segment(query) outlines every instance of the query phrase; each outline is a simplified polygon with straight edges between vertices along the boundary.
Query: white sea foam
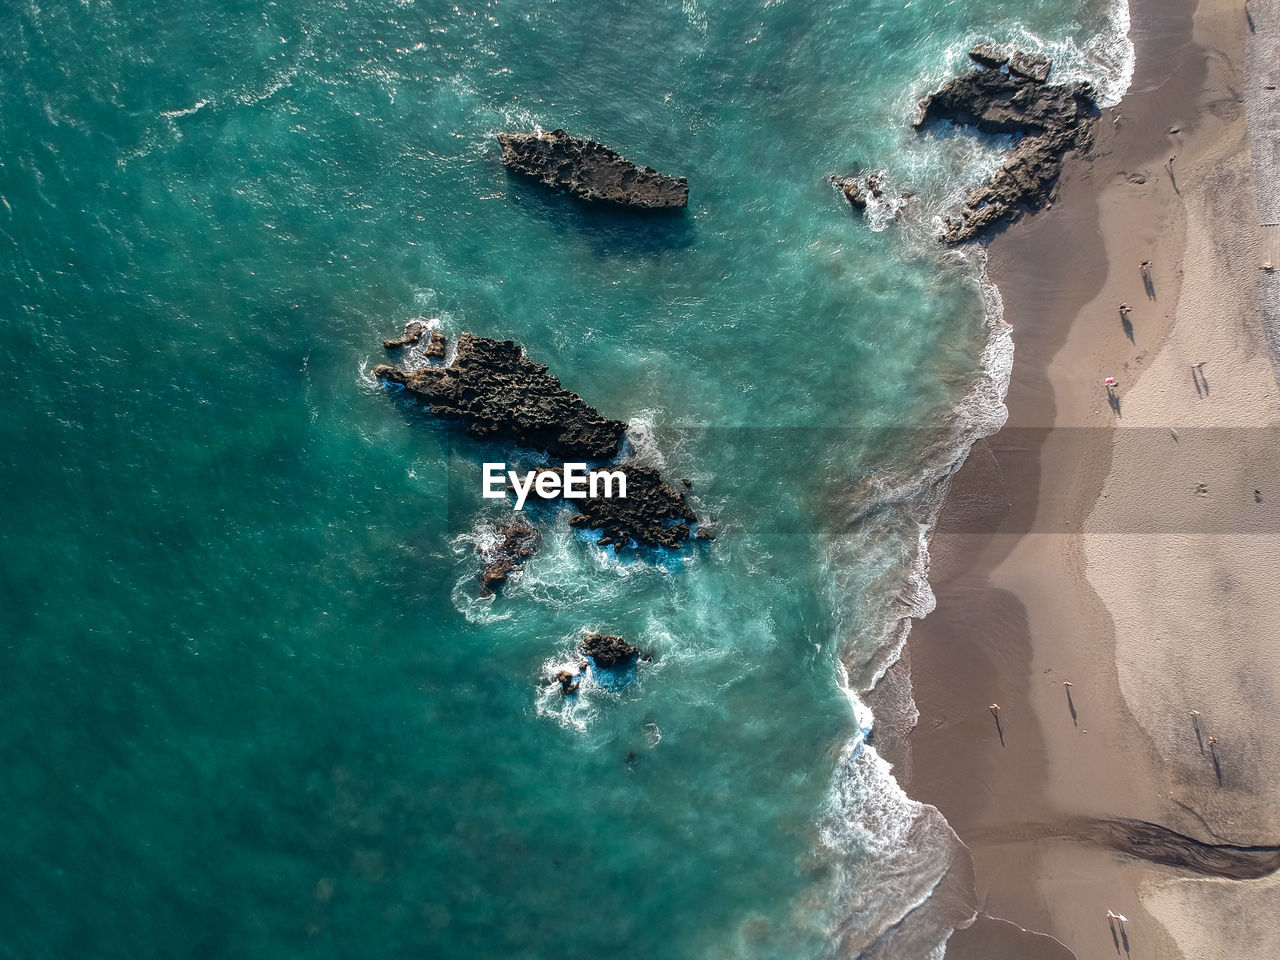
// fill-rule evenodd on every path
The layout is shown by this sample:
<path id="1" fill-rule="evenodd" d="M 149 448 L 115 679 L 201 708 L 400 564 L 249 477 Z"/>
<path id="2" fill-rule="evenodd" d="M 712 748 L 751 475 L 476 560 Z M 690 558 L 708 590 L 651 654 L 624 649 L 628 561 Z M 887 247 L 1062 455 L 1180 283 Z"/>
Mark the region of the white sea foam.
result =
<path id="1" fill-rule="evenodd" d="M 1011 48 L 1047 56 L 1053 61 L 1052 82 L 1088 81 L 1094 84 L 1100 106 L 1109 107 L 1118 104 L 1131 83 L 1135 67 L 1135 50 L 1129 35 L 1131 27 L 1128 0 L 1113 0 L 1104 13 L 1098 30 L 1087 27 L 1082 30 L 1086 38 L 1082 41 L 1073 36 L 1045 37 L 1034 32 L 1024 24 L 1015 22 L 985 32 L 968 34 L 948 46 L 943 63 L 928 79 L 934 85 L 971 67 L 967 53 L 979 42 L 988 41 Z"/>
<path id="2" fill-rule="evenodd" d="M 211 102 L 207 99 L 201 98 L 189 107 L 185 108 L 161 111 L 160 116 L 169 119 L 195 114 Z"/>
<path id="3" fill-rule="evenodd" d="M 955 405 L 951 436 L 927 448 L 917 474 L 885 480 L 868 494 L 872 501 L 852 505 L 857 522 L 853 530 L 831 544 L 832 563 L 837 571 L 855 555 L 865 561 L 869 544 L 913 541 L 898 590 L 888 604 L 878 639 L 863 636 L 859 645 L 843 650 L 838 674 L 860 730 L 846 746 L 834 777 L 820 831 L 821 844 L 835 867 L 836 899 L 841 913 L 832 920 L 833 936 L 842 942 L 859 937 L 860 949 L 885 936 L 902 937 L 898 924 L 911 911 L 928 912 L 928 902 L 963 847 L 940 815 L 907 797 L 895 780 L 890 766 L 866 741 L 876 722 L 863 697 L 880 684 L 889 668 L 898 660 L 909 636 L 912 620 L 929 615 L 936 602 L 929 584 L 929 539 L 951 477 L 977 440 L 997 432 L 1008 417 L 1004 401 L 1012 372 L 1013 343 L 999 291 L 986 275 L 986 252 L 973 244 L 958 255 L 976 272 L 985 313 L 986 344 L 981 354 L 981 367 L 968 393 Z M 959 908 L 938 904 L 935 918 L 914 920 L 911 949 L 921 956 L 941 956 Z M 913 843 L 913 860 L 903 863 L 902 845 L 912 829 L 929 838 L 930 846 Z M 901 721 L 912 722 L 917 714 L 914 703 L 900 705 Z M 893 880 L 890 892 L 882 888 L 885 876 Z"/>
<path id="4" fill-rule="evenodd" d="M 658 422 L 659 412 L 647 408 L 629 418 L 623 458 L 649 466 L 660 471 L 666 470 L 666 460 L 662 452 L 663 448 L 654 425 Z"/>

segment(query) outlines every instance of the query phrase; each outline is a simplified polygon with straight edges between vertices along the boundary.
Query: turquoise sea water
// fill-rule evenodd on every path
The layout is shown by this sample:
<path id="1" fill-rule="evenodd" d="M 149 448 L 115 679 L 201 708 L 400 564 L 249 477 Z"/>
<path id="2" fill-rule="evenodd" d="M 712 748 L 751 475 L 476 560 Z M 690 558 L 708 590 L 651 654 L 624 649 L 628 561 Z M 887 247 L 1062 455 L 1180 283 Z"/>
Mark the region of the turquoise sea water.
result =
<path id="1" fill-rule="evenodd" d="M 968 43 L 986 37 L 1041 46 L 1117 95 L 1126 81 L 1123 10 L 1084 0 L 484 3 L 57 0 L 0 7 L 0 320 L 1 421 L 0 526 L 0 823 L 0 957 L 817 957 L 837 938 L 868 944 L 928 893 L 940 867 L 928 848 L 905 851 L 903 833 L 917 814 L 861 735 L 872 719 L 857 703 L 900 641 L 899 618 L 928 608 L 919 543 L 936 481 L 972 434 L 995 426 L 1009 351 L 977 258 L 942 255 L 928 221 L 994 165 L 998 143 L 909 130 L 915 98 L 961 65 Z M 618 562 L 545 520 L 543 550 L 496 601 L 478 600 L 473 528 L 500 509 L 479 497 L 479 453 L 387 394 L 368 377 L 384 339 L 416 316 L 438 318 L 442 330 L 516 339 L 605 415 L 630 420 L 637 453 L 694 482 L 695 509 L 719 519 L 720 539 L 676 563 Z M 692 184 L 685 215 L 643 220 L 592 209 L 508 178 L 498 162 L 494 132 L 540 124 L 593 137 Z M 562 701 L 544 682 L 588 628 L 620 633 L 656 655 L 634 684 Z M 824 178 L 867 166 L 919 198 L 916 220 L 857 219 Z M 901 954 L 921 957 L 947 934 L 938 930 Z"/>

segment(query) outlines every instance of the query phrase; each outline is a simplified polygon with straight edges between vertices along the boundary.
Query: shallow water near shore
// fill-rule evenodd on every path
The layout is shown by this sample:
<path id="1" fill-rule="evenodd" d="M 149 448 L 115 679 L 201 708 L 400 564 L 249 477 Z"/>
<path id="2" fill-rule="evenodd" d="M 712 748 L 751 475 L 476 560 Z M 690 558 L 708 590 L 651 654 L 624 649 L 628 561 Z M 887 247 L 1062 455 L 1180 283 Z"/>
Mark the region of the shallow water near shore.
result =
<path id="1" fill-rule="evenodd" d="M 926 854 L 887 884 L 882 869 L 917 812 L 859 737 L 872 718 L 848 693 L 871 685 L 899 638 L 899 618 L 928 608 L 920 540 L 936 484 L 969 437 L 998 425 L 1009 347 L 978 257 L 943 252 L 929 221 L 998 162 L 995 142 L 910 130 L 916 97 L 957 69 L 977 38 L 1037 44 L 1118 96 L 1128 69 L 1115 10 L 1077 0 L 868 3 L 588 4 L 240 3 L 11 5 L 0 13 L 0 116 L 10 153 L 0 169 L 0 232 L 9 268 L 0 275 L 0 367 L 11 391 L 3 435 L 0 696 L 4 705 L 1 863 L 21 882 L 0 904 L 0 955 L 27 956 L 800 957 L 826 954 L 840 925 L 868 943 L 929 893 L 937 865 Z M 367 374 L 409 318 L 437 317 L 442 331 L 515 339 L 604 415 L 629 420 L 637 453 L 692 481 L 694 509 L 718 521 L 719 539 L 673 563 L 619 562 L 542 516 L 543 549 L 496 600 L 479 600 L 472 529 L 501 510 L 479 497 L 481 451 L 388 395 Z M 493 133 L 538 124 L 593 137 L 692 184 L 688 211 L 640 218 L 588 208 L 504 174 Z M 547 668 L 569 659 L 585 628 L 620 634 L 655 656 L 629 683 L 563 700 L 546 685 Z M 918 222 L 857 218 L 824 178 L 866 167 L 918 198 Z"/>

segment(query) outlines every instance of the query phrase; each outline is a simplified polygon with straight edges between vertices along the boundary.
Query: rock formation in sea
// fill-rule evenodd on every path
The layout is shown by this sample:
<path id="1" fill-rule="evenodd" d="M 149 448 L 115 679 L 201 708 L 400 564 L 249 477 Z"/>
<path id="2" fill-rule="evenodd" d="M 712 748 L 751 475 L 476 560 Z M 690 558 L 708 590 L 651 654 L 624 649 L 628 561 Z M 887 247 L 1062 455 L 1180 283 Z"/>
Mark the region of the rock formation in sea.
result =
<path id="1" fill-rule="evenodd" d="M 458 339 L 454 361 L 447 367 L 426 367 L 411 371 L 384 364 L 374 367 L 373 375 L 384 382 L 399 384 L 428 406 L 430 414 L 465 423 L 470 434 L 480 440 L 502 442 L 535 451 L 544 451 L 553 462 L 602 462 L 626 477 L 626 496 L 597 496 L 563 501 L 576 509 L 569 523 L 576 528 L 599 533 L 598 545 L 618 549 L 633 547 L 679 549 L 688 541 L 697 518 L 683 494 L 668 485 L 657 470 L 634 462 L 616 463 L 627 424 L 605 418 L 578 395 L 564 388 L 543 364 L 535 363 L 514 341 L 499 341 L 463 333 Z"/>
<path id="2" fill-rule="evenodd" d="M 582 653 L 591 658 L 597 668 L 606 669 L 628 666 L 638 658 L 640 650 L 620 637 L 596 633 L 591 633 L 586 636 L 582 645 Z"/>
<path id="3" fill-rule="evenodd" d="M 899 220 L 905 215 L 914 213 L 914 195 L 904 194 L 887 197 L 887 189 L 883 172 L 876 172 L 846 176 L 831 175 L 828 180 L 839 189 L 853 208 L 864 212 L 872 201 L 883 201 L 895 220 Z"/>
<path id="4" fill-rule="evenodd" d="M 569 519 L 574 528 L 600 532 L 599 545 L 624 549 L 632 542 L 639 546 L 678 549 L 690 538 L 690 524 L 696 523 L 697 517 L 687 503 L 684 495 L 667 484 L 658 471 L 642 465 L 628 463 L 609 468 L 624 473 L 627 481 L 627 498 L 609 498 L 599 497 L 573 501 L 578 512 Z"/>
<path id="5" fill-rule="evenodd" d="M 428 367 L 411 371 L 388 365 L 376 365 L 372 374 L 383 381 L 400 384 L 429 406 L 431 414 L 465 422 L 471 435 L 481 440 L 501 441 L 540 451 L 560 460 L 596 461 L 614 459 L 627 425 L 621 421 L 605 419 L 576 394 L 564 388 L 546 366 L 530 360 L 515 341 L 499 341 L 463 333 L 458 339 L 454 362 L 446 367 Z"/>
<path id="6" fill-rule="evenodd" d="M 426 330 L 425 324 L 420 320 L 411 320 L 406 325 L 400 338 L 384 340 L 383 345 L 386 350 L 393 350 L 416 344 L 420 341 Z"/>
<path id="7" fill-rule="evenodd" d="M 1023 210 L 1037 210 L 1051 204 L 1065 153 L 1072 149 L 1084 151 L 1091 146 L 1093 128 L 1099 113 L 1091 83 L 1046 84 L 1051 64 L 1045 57 L 1014 52 L 1007 57 L 1008 73 L 1000 69 L 976 69 L 952 80 L 921 101 L 917 129 L 931 119 L 971 125 L 988 134 L 1013 134 L 1021 137 L 1005 162 L 988 183 L 971 192 L 959 217 L 945 218 L 942 240 L 950 245 L 970 240 L 999 223 L 1017 219 Z M 978 45 L 971 54 L 976 62 L 996 64 L 1004 54 L 989 45 Z"/>
<path id="8" fill-rule="evenodd" d="M 383 345 L 386 350 L 393 350 L 418 344 L 427 332 L 427 328 L 423 321 L 415 319 L 408 322 L 405 327 L 403 334 L 400 338 L 384 340 Z M 446 354 L 446 340 L 443 334 L 438 330 L 431 330 L 430 335 L 430 342 L 426 351 L 426 357 L 443 359 Z"/>
<path id="9" fill-rule="evenodd" d="M 986 42 L 980 42 L 970 50 L 969 57 L 981 66 L 991 69 L 997 69 L 1007 64 L 1010 58 L 1009 53 L 999 46 Z"/>
<path id="10" fill-rule="evenodd" d="M 446 354 L 446 341 L 444 336 L 439 330 L 432 330 L 430 338 L 430 342 L 426 351 L 426 357 L 433 358 L 443 359 Z"/>
<path id="11" fill-rule="evenodd" d="M 870 200 L 880 198 L 883 194 L 882 173 L 876 172 L 863 176 L 831 177 L 830 181 L 840 188 L 846 199 L 855 209 L 861 210 L 865 209 Z"/>
<path id="12" fill-rule="evenodd" d="M 1010 56 L 1008 62 L 1009 73 L 1039 83 L 1046 83 L 1052 68 L 1052 60 L 1042 55 L 1015 51 Z"/>
<path id="13" fill-rule="evenodd" d="M 584 200 L 597 201 L 644 209 L 677 208 L 686 207 L 688 198 L 687 179 L 667 176 L 649 167 L 640 167 L 599 143 L 574 137 L 561 130 L 549 132 L 539 130 L 532 133 L 499 133 L 498 139 L 502 147 L 502 162 L 509 169 L 552 187 L 563 189 Z"/>
<path id="14" fill-rule="evenodd" d="M 542 539 L 535 528 L 522 518 L 517 517 L 508 522 L 495 524 L 495 532 L 498 538 L 491 546 L 477 548 L 489 562 L 481 574 L 479 594 L 483 597 L 492 596 L 511 575 L 522 567 L 525 560 L 535 553 Z"/>

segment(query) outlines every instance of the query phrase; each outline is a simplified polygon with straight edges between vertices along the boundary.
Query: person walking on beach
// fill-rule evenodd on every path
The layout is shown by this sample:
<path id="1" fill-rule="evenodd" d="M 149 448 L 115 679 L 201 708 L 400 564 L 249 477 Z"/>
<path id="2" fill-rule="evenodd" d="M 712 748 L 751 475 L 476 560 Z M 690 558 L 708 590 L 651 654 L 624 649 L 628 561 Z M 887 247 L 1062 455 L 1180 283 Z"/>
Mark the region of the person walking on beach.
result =
<path id="1" fill-rule="evenodd" d="M 1144 276 L 1149 276 L 1153 263 L 1149 260 L 1145 260 L 1140 263 L 1140 270 Z"/>
<path id="2" fill-rule="evenodd" d="M 1119 306 L 1119 311 L 1122 318 L 1131 312 L 1132 308 L 1125 302 L 1121 302 Z"/>

